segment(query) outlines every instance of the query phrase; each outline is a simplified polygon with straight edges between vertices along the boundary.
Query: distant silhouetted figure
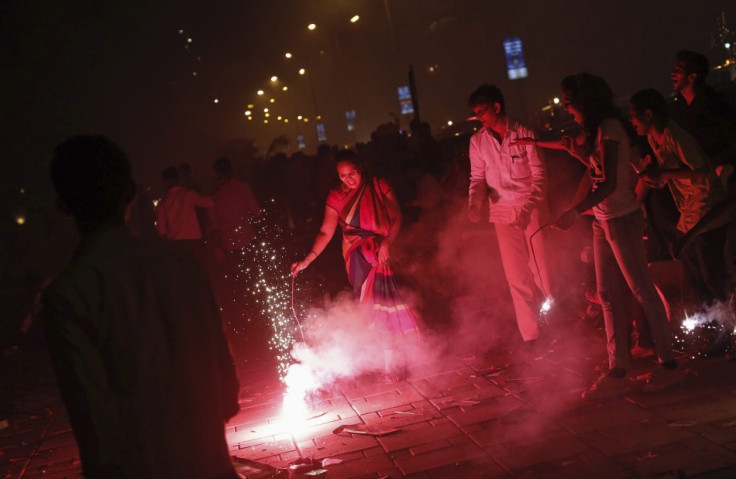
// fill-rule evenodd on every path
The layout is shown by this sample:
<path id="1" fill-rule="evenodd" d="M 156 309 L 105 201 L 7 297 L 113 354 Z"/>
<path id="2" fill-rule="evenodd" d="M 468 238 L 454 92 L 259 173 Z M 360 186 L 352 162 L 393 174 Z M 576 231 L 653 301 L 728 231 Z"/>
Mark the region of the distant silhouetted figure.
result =
<path id="1" fill-rule="evenodd" d="M 233 173 L 231 161 L 227 158 L 220 158 L 215 161 L 213 166 L 218 183 L 218 187 L 214 194 L 214 208 L 212 222 L 212 226 L 216 236 L 215 246 L 226 252 L 236 252 L 246 247 L 254 238 L 254 230 L 249 221 L 251 218 L 260 216 L 260 208 L 250 185 L 246 182 L 235 177 Z"/>
<path id="2" fill-rule="evenodd" d="M 135 238 L 124 224 L 125 207 L 134 194 L 130 164 L 123 151 L 103 136 L 76 136 L 57 146 L 50 172 L 61 210 L 74 217 L 82 239 L 68 268 L 45 290 L 42 308 L 47 337 L 61 392 L 79 446 L 84 476 L 91 479 L 141 479 L 180 478 L 235 479 L 224 434 L 224 421 L 238 412 L 238 382 L 207 277 L 198 261 L 187 248 L 157 239 Z"/>
<path id="3" fill-rule="evenodd" d="M 166 188 L 166 192 L 156 208 L 157 218 L 156 226 L 160 235 L 169 240 L 181 242 L 189 247 L 204 264 L 205 260 L 205 249 L 203 234 L 197 214 L 196 208 L 210 208 L 214 206 L 212 197 L 203 195 L 192 189 L 185 188 L 182 184 L 178 170 L 173 167 L 168 167 L 162 171 L 162 179 Z"/>
<path id="4" fill-rule="evenodd" d="M 672 119 L 689 133 L 697 142 L 722 177 L 733 176 L 736 159 L 736 110 L 731 106 L 711 87 L 705 83 L 709 69 L 709 61 L 705 55 L 693 51 L 683 50 L 677 53 L 675 65 L 670 75 L 676 95 L 672 107 Z"/>

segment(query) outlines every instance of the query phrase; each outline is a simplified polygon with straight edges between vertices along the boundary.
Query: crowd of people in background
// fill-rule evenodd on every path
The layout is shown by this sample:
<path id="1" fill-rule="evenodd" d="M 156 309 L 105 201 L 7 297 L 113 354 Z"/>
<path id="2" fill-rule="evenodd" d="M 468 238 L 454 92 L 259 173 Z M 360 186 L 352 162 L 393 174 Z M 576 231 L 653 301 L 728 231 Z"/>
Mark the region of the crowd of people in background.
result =
<path id="1" fill-rule="evenodd" d="M 736 111 L 704 82 L 709 69 L 707 58 L 693 51 L 678 52 L 671 77 L 676 95 L 669 104 L 662 94 L 649 88 L 632 95 L 628 105 L 614 105 L 614 94 L 603 78 L 588 74 L 571 75 L 562 81 L 562 104 L 572 120 L 564 134 L 545 132 L 538 138 L 534 131 L 508 118 L 502 92 L 494 86 L 483 85 L 470 95 L 468 104 L 480 126 L 477 132 L 441 144 L 433 138 L 428 124 L 414 121 L 408 134 L 389 122 L 376 128 L 369 143 L 358 144 L 350 151 L 358 159 L 362 176 L 382 179 L 402 210 L 402 221 L 409 224 L 440 210 L 445 214 L 432 216 L 433 226 L 440 230 L 444 218 L 467 208 L 472 223 L 487 215 L 494 228 L 522 340 L 530 346 L 550 341 L 540 329 L 539 306 L 556 295 L 554 281 L 550 281 L 547 264 L 547 225 L 567 230 L 581 214 L 593 217 L 593 261 L 597 279 L 594 301 L 600 307 L 608 338 L 609 372 L 586 392 L 589 398 L 628 388 L 628 381 L 613 381 L 625 378 L 631 344 L 631 315 L 638 315 L 639 342 L 657 350 L 665 371 L 675 370 L 668 317 L 673 312 L 653 280 L 648 263 L 677 255 L 684 269 L 684 304 L 691 309 L 728 299 L 733 289 L 725 257 L 727 211 L 697 228 L 703 233 L 687 235 L 714 206 L 724 211 L 736 159 Z M 324 201 L 338 184 L 334 158 L 343 155 L 340 148 L 321 145 L 315 157 L 300 153 L 275 155 L 260 172 L 250 171 L 262 197 L 273 195 L 282 210 L 282 222 L 295 232 L 316 230 L 336 207 L 324 209 Z M 556 204 L 557 211 L 551 211 L 543 148 L 562 149 L 581 162 L 587 171 L 569 205 Z M 320 243 L 296 266 L 296 273 L 314 260 L 326 246 Z M 678 381 L 679 372 L 655 386 L 656 376 L 649 386 L 650 390 Z M 257 208 L 244 213 L 255 215 Z"/>

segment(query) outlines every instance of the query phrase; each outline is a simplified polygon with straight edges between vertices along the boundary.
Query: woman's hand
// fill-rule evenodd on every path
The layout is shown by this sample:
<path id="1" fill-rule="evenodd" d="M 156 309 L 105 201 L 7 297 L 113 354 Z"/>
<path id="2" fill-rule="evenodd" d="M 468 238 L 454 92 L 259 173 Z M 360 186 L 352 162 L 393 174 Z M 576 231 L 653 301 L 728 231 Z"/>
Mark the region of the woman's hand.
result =
<path id="1" fill-rule="evenodd" d="M 662 188 L 666 183 L 666 177 L 664 171 L 660 168 L 651 168 L 641 173 L 640 177 L 648 186 L 656 188 Z"/>
<path id="2" fill-rule="evenodd" d="M 568 136 L 562 136 L 560 141 L 564 149 L 571 155 L 579 159 L 584 159 L 585 155 L 583 150 L 584 149 L 577 145 L 574 137 Z"/>
<path id="3" fill-rule="evenodd" d="M 316 253 L 310 252 L 302 261 L 296 262 L 291 265 L 291 272 L 292 276 L 296 276 L 301 271 L 305 269 L 313 262 L 311 258 L 313 254 L 316 260 Z"/>
<path id="4" fill-rule="evenodd" d="M 384 264 L 388 262 L 390 258 L 389 245 L 386 241 L 382 241 L 378 249 L 377 258 L 380 264 Z"/>

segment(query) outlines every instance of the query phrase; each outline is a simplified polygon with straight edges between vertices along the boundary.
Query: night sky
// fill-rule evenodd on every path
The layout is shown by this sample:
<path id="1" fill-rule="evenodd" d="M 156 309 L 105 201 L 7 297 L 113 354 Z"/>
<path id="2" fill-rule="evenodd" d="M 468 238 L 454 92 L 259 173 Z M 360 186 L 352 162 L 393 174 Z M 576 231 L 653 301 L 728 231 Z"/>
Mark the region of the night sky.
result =
<path id="1" fill-rule="evenodd" d="M 584 0 L 521 0 L 517 2 L 481 0 L 294 0 L 160 1 L 150 2 L 67 0 L 52 2 L 5 0 L 0 7 L 1 135 L 3 230 L 7 232 L 19 201 L 32 203 L 48 200 L 46 171 L 51 149 L 64 138 L 80 132 L 103 132 L 124 147 L 132 159 L 138 180 L 158 187 L 158 174 L 165 166 L 186 161 L 194 166 L 195 174 L 208 175 L 212 159 L 252 141 L 262 155 L 273 139 L 285 134 L 293 151 L 297 132 L 305 134 L 308 154 L 316 148 L 314 115 L 321 112 L 329 142 L 342 145 L 368 140 L 371 131 L 398 113 L 396 86 L 406 85 L 409 64 L 415 68 L 422 118 L 437 132 L 451 120 L 457 123 L 469 114 L 464 100 L 479 83 L 495 83 L 505 92 L 510 113 L 527 121 L 558 92 L 561 77 L 584 70 L 605 77 L 622 100 L 640 88 L 653 87 L 670 94 L 669 73 L 677 50 L 686 48 L 706 53 L 714 65 L 725 58 L 725 48 L 712 42 L 723 11 L 728 26 L 736 31 L 736 1 L 655 0 L 592 1 Z M 511 35 L 522 38 L 529 78 L 513 81 L 507 79 L 502 41 Z M 345 129 L 344 110 L 356 109 L 356 132 Z M 17 200 L 19 188 L 27 188 L 25 195 L 37 193 L 37 199 Z M 307 68 L 313 88 L 296 70 Z M 270 108 L 269 124 L 263 124 L 263 107 Z M 295 120 L 298 114 L 311 118 L 309 124 Z M 253 121 L 243 114 L 252 103 Z M 315 22 L 319 27 L 311 33 L 305 25 Z M 406 128 L 411 117 L 403 116 L 400 123 Z M 290 120 L 288 124 L 274 119 L 279 115 Z M 274 85 L 268 79 L 274 74 L 280 78 Z M 355 14 L 361 15 L 357 23 L 348 21 Z M 283 56 L 288 51 L 295 55 L 290 61 Z"/>

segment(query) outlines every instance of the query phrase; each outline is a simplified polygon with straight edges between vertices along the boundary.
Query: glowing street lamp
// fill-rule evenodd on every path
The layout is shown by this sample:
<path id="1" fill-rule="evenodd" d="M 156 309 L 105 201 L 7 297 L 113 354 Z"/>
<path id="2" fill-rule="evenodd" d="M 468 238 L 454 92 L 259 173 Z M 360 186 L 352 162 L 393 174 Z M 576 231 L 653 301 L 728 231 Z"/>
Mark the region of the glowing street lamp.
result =
<path id="1" fill-rule="evenodd" d="M 257 93 L 257 95 L 261 96 L 264 95 L 264 91 L 262 90 L 258 90 Z"/>
<path id="2" fill-rule="evenodd" d="M 360 18 L 357 14 L 350 18 L 350 22 L 352 23 L 356 23 Z"/>
<path id="3" fill-rule="evenodd" d="M 244 112 L 245 116 L 251 116 L 252 112 L 249 110 L 247 110 Z"/>
<path id="4" fill-rule="evenodd" d="M 289 52 L 286 52 L 285 54 L 285 58 L 290 59 L 294 56 Z"/>
<path id="5" fill-rule="evenodd" d="M 274 83 L 278 81 L 278 77 L 275 75 L 270 78 L 270 81 Z"/>
<path id="6" fill-rule="evenodd" d="M 316 24 L 312 23 L 307 26 L 307 27 L 310 31 L 314 31 L 317 27 Z"/>
<path id="7" fill-rule="evenodd" d="M 307 71 L 303 68 L 300 68 L 299 73 L 298 71 L 299 75 L 304 75 L 306 72 Z"/>
<path id="8" fill-rule="evenodd" d="M 282 91 L 287 91 L 288 89 L 288 87 L 287 86 L 283 86 L 282 89 Z"/>

